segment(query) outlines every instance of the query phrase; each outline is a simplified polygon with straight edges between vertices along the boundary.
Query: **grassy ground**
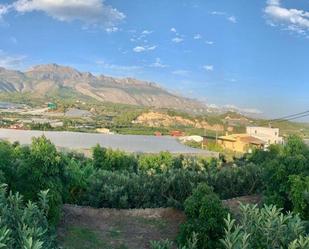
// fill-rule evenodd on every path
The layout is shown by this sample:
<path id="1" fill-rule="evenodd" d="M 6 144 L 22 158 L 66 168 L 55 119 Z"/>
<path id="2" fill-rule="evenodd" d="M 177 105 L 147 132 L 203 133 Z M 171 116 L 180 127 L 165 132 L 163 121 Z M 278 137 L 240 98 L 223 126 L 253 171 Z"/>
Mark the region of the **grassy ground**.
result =
<path id="1" fill-rule="evenodd" d="M 149 248 L 149 241 L 165 239 L 175 240 L 178 230 L 179 225 L 183 222 L 184 218 L 183 214 L 177 210 L 167 209 L 124 210 L 102 209 L 97 209 L 82 207 L 75 207 L 67 205 L 64 208 L 64 217 L 58 230 L 59 239 L 61 246 L 65 249 L 137 249 Z"/>

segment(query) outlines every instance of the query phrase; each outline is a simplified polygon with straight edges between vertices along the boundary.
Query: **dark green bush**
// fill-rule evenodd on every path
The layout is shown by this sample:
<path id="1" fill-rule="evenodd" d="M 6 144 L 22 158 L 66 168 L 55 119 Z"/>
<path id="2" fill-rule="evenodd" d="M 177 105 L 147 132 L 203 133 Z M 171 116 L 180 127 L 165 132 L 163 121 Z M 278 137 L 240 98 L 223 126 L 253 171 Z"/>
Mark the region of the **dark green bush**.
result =
<path id="1" fill-rule="evenodd" d="M 181 226 L 178 238 L 179 245 L 185 245 L 190 239 L 194 233 L 197 234 L 197 249 L 205 249 L 220 248 L 221 246 L 219 240 L 223 237 L 224 233 L 224 218 L 228 213 L 226 209 L 222 206 L 222 202 L 209 186 L 206 184 L 201 184 L 194 190 L 192 195 L 185 202 L 185 212 L 187 219 L 185 223 Z"/>

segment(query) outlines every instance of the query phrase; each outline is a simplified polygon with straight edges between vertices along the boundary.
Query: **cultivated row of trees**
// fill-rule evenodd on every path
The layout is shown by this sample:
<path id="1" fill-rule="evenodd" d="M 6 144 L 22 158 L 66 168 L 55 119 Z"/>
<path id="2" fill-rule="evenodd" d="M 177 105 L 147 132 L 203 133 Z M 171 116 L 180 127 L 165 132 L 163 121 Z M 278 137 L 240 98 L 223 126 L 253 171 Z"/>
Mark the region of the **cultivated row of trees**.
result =
<path id="1" fill-rule="evenodd" d="M 174 207 L 184 210 L 188 220 L 182 225 L 178 238 L 178 243 L 181 247 L 194 248 L 307 248 L 306 225 L 303 221 L 309 220 L 309 148 L 297 137 L 291 137 L 286 144 L 273 146 L 267 151 L 257 151 L 229 164 L 220 161 L 194 157 L 174 156 L 165 152 L 155 155 L 143 155 L 135 156 L 119 151 L 114 151 L 96 146 L 93 150 L 93 158 L 88 158 L 80 154 L 59 152 L 51 142 L 44 137 L 34 138 L 31 146 L 22 146 L 17 143 L 0 142 L 0 182 L 7 185 L 1 188 L 0 213 L 0 248 L 52 248 L 56 245 L 51 235 L 60 218 L 62 204 L 67 203 L 99 207 L 119 208 Z M 263 208 L 245 206 L 241 208 L 240 215 L 236 221 L 228 215 L 229 211 L 223 206 L 221 200 L 251 194 L 260 194 L 264 203 L 268 205 Z M 168 248 L 169 242 L 153 242 L 153 248 Z M 289 210 L 295 214 L 285 213 Z M 25 243 L 32 245 L 25 247 Z M 275 237 L 270 239 L 276 233 Z"/>

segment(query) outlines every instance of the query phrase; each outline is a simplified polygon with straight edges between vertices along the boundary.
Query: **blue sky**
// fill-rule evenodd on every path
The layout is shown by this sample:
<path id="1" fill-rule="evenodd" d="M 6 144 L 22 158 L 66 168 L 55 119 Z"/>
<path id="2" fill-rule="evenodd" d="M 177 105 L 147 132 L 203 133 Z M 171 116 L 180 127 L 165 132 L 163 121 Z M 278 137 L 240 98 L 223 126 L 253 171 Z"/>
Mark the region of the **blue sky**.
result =
<path id="1" fill-rule="evenodd" d="M 309 0 L 146 0 L 10 0 L 0 0 L 0 66 L 24 70 L 36 64 L 54 63 L 72 66 L 82 71 L 121 77 L 131 77 L 158 82 L 169 90 L 185 96 L 202 100 L 209 104 L 224 105 L 231 105 L 254 112 L 260 112 L 265 116 L 275 117 L 292 113 L 309 110 L 309 72 L 308 68 L 309 50 Z"/>

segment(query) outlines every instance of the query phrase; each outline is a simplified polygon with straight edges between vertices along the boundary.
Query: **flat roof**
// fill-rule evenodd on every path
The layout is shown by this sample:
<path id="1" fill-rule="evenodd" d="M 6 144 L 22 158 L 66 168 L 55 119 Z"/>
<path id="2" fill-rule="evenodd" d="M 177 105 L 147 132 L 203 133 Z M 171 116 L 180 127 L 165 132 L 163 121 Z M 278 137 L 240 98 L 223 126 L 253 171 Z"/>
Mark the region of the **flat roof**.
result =
<path id="1" fill-rule="evenodd" d="M 155 136 L 133 135 L 104 134 L 92 133 L 72 132 L 62 131 L 64 132 L 52 131 L 15 130 L 13 129 L 0 129 L 0 138 L 12 142 L 18 141 L 22 144 L 30 144 L 33 137 L 45 136 L 49 139 L 58 147 L 74 149 L 90 149 L 97 144 L 103 147 L 110 148 L 116 150 L 118 149 L 130 153 L 158 153 L 163 151 L 167 151 L 174 154 L 184 154 L 199 155 L 213 157 L 218 157 L 219 153 L 190 147 L 182 144 L 175 138 L 168 136 Z"/>

